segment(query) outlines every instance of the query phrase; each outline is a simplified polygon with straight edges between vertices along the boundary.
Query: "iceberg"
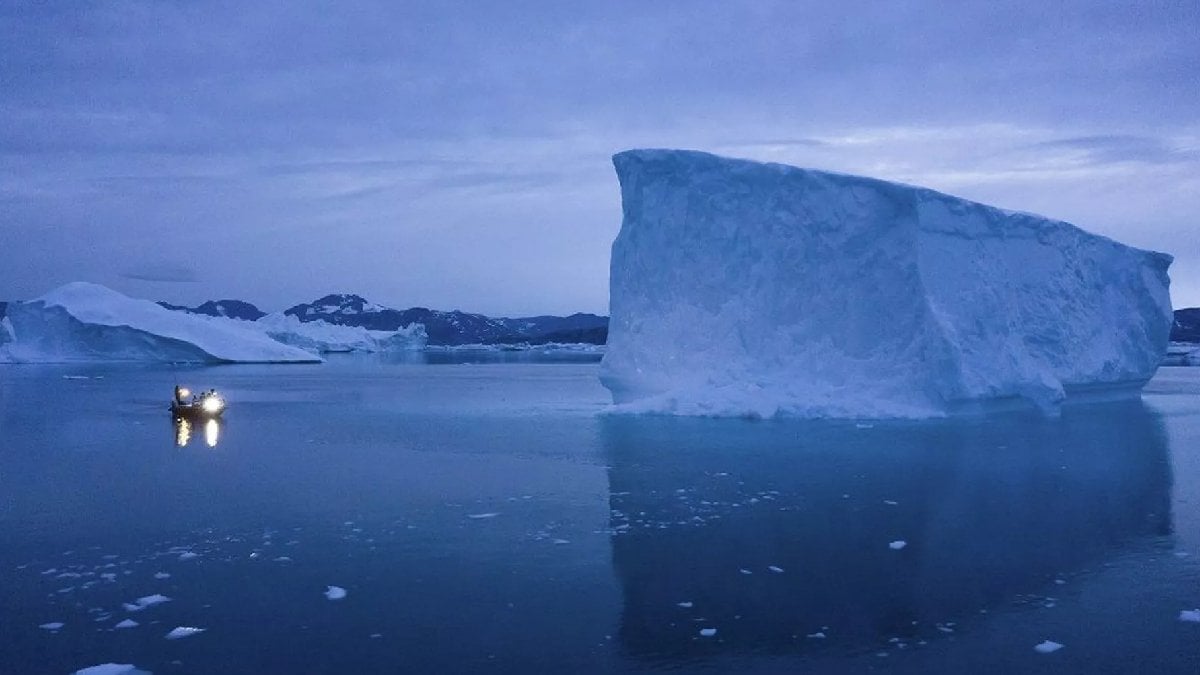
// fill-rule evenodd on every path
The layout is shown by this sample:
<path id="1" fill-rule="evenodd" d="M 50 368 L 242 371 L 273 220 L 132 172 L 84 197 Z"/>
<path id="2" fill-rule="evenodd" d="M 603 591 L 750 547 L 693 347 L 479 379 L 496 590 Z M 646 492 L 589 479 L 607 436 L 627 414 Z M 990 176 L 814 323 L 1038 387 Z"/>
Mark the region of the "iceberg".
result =
<path id="1" fill-rule="evenodd" d="M 427 335 L 423 324 L 414 323 L 394 331 L 372 330 L 363 327 L 331 323 L 321 320 L 301 321 L 299 317 L 280 312 L 266 315 L 254 322 L 240 322 L 263 332 L 276 341 L 315 353 L 388 352 L 422 350 L 427 344 Z"/>
<path id="2" fill-rule="evenodd" d="M 240 325 L 244 322 L 174 312 L 149 301 L 130 298 L 103 286 L 75 281 L 32 301 L 9 304 L 0 333 L 0 362 L 145 361 L 227 363 L 237 362 L 286 363 L 320 362 L 319 358 L 308 352 L 276 341 L 260 331 Z"/>
<path id="3" fill-rule="evenodd" d="M 600 376 L 620 411 L 761 417 L 914 418 L 1032 405 L 1052 414 L 1069 398 L 1136 394 L 1156 370 L 1165 353 L 1172 322 L 1168 272 L 1172 256 L 1126 246 L 1064 222 L 983 205 L 927 189 L 866 178 L 675 150 L 630 150 L 612 158 L 621 187 L 623 222 L 612 248 L 610 286 L 611 324 Z"/>

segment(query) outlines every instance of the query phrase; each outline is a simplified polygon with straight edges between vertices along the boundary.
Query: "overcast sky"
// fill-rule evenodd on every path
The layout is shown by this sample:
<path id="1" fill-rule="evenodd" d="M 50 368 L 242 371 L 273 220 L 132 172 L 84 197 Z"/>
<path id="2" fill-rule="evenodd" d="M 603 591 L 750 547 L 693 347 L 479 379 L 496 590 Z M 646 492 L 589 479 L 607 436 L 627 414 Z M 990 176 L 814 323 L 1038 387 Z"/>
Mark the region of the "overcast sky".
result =
<path id="1" fill-rule="evenodd" d="M 31 298 L 72 279 L 95 281 L 132 295 L 192 304 L 209 298 L 240 297 L 272 311 L 331 292 L 357 292 L 378 303 L 505 314 L 606 312 L 609 247 L 620 226 L 619 192 L 609 156 L 630 147 L 681 147 L 906 181 L 1001 206 L 1056 217 L 1130 244 L 1171 253 L 1174 306 L 1200 306 L 1200 2 L 812 2 L 492 1 L 422 3 L 120 2 L 2 3 L 0 11 L 0 299 Z"/>

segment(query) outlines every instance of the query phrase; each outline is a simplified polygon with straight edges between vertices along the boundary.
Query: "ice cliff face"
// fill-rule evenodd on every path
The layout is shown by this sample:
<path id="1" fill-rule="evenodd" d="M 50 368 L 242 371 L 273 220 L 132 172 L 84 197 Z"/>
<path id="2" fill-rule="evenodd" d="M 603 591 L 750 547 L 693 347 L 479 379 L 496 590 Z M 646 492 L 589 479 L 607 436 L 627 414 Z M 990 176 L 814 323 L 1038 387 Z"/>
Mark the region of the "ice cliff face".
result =
<path id="1" fill-rule="evenodd" d="M 1101 390 L 1136 391 L 1154 372 L 1164 354 L 1172 321 L 1167 272 L 1171 256 L 1128 247 L 1062 222 L 986 206 L 929 190 L 877 180 L 672 150 L 634 150 L 614 156 L 623 201 L 623 224 L 612 250 L 610 288 L 611 324 L 601 377 L 617 401 L 634 410 L 713 415 L 873 417 L 922 417 L 1025 401 L 1052 411 L 1070 394 Z"/>
<path id="2" fill-rule="evenodd" d="M 130 298 L 102 286 L 79 282 L 65 285 L 31 302 L 11 303 L 7 311 L 5 337 L 0 337 L 0 361 L 33 362 L 97 361 L 284 362 L 316 362 L 321 360 L 308 352 L 279 343 L 260 331 L 238 325 L 243 322 L 191 315 L 166 309 L 152 302 Z"/>

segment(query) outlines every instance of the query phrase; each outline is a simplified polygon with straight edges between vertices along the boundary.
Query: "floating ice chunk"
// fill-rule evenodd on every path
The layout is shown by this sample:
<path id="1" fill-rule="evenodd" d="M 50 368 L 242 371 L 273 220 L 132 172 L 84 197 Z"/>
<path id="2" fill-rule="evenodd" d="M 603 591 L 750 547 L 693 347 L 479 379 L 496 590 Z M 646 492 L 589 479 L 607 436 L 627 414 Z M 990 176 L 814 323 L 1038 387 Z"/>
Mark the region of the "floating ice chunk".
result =
<path id="1" fill-rule="evenodd" d="M 889 543 L 889 548 L 893 550 L 901 550 L 907 546 L 907 542 L 903 540 L 896 540 Z"/>
<path id="2" fill-rule="evenodd" d="M 1050 640 L 1046 640 L 1034 646 L 1035 651 L 1042 654 L 1048 654 L 1060 650 L 1064 645 Z"/>
<path id="3" fill-rule="evenodd" d="M 683 608 L 692 608 L 694 603 L 690 601 L 685 601 L 683 602 L 679 602 L 678 601 L 677 606 Z"/>
<path id="4" fill-rule="evenodd" d="M 739 572 L 744 575 L 752 575 L 753 573 L 750 569 L 741 568 L 740 567 Z"/>
<path id="5" fill-rule="evenodd" d="M 280 556 L 273 559 L 274 562 L 292 562 L 292 558 L 288 556 Z"/>
<path id="6" fill-rule="evenodd" d="M 554 539 L 552 544 L 559 545 L 565 545 L 570 543 L 570 541 L 565 539 Z"/>
<path id="7" fill-rule="evenodd" d="M 813 639 L 824 639 L 827 637 L 825 633 L 821 631 L 816 632 L 808 634 L 807 633 L 806 638 Z"/>
<path id="8" fill-rule="evenodd" d="M 775 573 L 783 573 L 784 569 L 780 567 L 773 565 L 769 566 L 768 565 L 768 570 Z"/>
<path id="9" fill-rule="evenodd" d="M 73 675 L 136 675 L 140 674 L 149 675 L 147 671 L 138 670 L 134 665 L 130 664 L 105 663 L 80 669 L 74 672 Z"/>
<path id="10" fill-rule="evenodd" d="M 1178 617 L 1180 621 L 1187 622 L 1200 623 L 1200 609 L 1194 609 L 1192 610 L 1182 610 Z"/>
<path id="11" fill-rule="evenodd" d="M 703 637 L 710 637 L 715 636 L 717 632 L 717 628 L 703 628 L 699 630 L 699 635 Z"/>
<path id="12" fill-rule="evenodd" d="M 346 598 L 347 592 L 344 588 L 337 586 L 331 586 L 333 585 L 327 587 L 327 589 L 324 593 L 325 597 L 330 600 L 340 600 Z"/>
<path id="13" fill-rule="evenodd" d="M 125 619 L 116 624 L 113 628 L 122 629 L 126 629 L 138 627 L 139 623 L 131 619 Z"/>
<path id="14" fill-rule="evenodd" d="M 893 500 L 884 500 L 883 503 L 887 505 L 893 506 L 898 505 L 898 502 Z"/>
<path id="15" fill-rule="evenodd" d="M 149 607 L 170 601 L 172 599 L 162 594 L 154 594 L 138 598 L 134 603 L 123 603 L 123 608 L 127 611 L 132 612 L 141 611 Z"/>
<path id="16" fill-rule="evenodd" d="M 63 628 L 65 624 L 62 622 L 48 622 L 48 623 L 39 624 L 39 628 L 46 630 L 53 631 L 57 631 Z"/>
<path id="17" fill-rule="evenodd" d="M 199 557 L 199 555 L 191 551 L 187 551 L 182 553 L 181 553 L 178 559 L 181 561 L 185 561 L 194 559 Z"/>
<path id="18" fill-rule="evenodd" d="M 167 633 L 164 637 L 169 640 L 174 640 L 189 637 L 206 631 L 207 629 L 203 628 L 184 626 L 178 626 Z"/>
<path id="19" fill-rule="evenodd" d="M 164 572 L 157 572 L 154 574 L 154 578 L 160 580 L 164 580 L 169 578 L 172 576 L 168 573 Z"/>
<path id="20" fill-rule="evenodd" d="M 468 514 L 467 518 L 474 519 L 488 519 L 493 518 L 501 514 L 497 512 L 488 512 L 486 513 L 472 514 Z"/>

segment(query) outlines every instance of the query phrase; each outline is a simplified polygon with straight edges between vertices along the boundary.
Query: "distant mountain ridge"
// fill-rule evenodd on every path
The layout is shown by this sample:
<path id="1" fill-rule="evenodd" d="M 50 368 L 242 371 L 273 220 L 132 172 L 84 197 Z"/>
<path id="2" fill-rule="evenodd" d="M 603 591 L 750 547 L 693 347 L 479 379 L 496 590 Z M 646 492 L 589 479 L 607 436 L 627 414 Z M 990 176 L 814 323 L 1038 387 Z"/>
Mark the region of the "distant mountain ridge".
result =
<path id="1" fill-rule="evenodd" d="M 207 301 L 193 308 L 159 301 L 157 304 L 165 308 L 176 311 L 182 311 L 187 313 L 238 319 L 250 321 L 255 321 L 267 314 L 252 304 L 241 300 L 224 299 L 215 301 Z"/>
<path id="2" fill-rule="evenodd" d="M 497 344 L 511 344 L 525 342 L 540 344 L 553 341 L 569 341 L 602 344 L 607 336 L 608 317 L 579 313 L 564 317 L 547 315 L 517 318 L 493 317 L 456 310 L 444 311 L 420 307 L 398 310 L 371 303 L 360 296 L 351 294 L 331 294 L 308 303 L 297 304 L 283 312 L 304 321 L 323 320 L 329 323 L 364 327 L 369 329 L 393 331 L 413 323 L 424 324 L 430 345 Z"/>
<path id="3" fill-rule="evenodd" d="M 373 303 L 360 296 L 352 294 L 331 294 L 309 302 L 295 305 L 284 311 L 285 315 L 295 317 L 302 322 L 323 321 L 332 324 L 366 328 L 372 330 L 395 331 L 415 323 L 424 324 L 430 345 L 449 346 L 471 344 L 520 344 L 575 343 L 606 344 L 608 318 L 592 314 L 578 313 L 563 317 L 550 315 L 514 318 L 499 318 L 456 310 L 444 311 L 420 307 L 398 310 Z M 170 310 L 255 321 L 266 314 L 250 303 L 237 300 L 207 301 L 194 308 L 163 302 L 157 303 Z"/>

